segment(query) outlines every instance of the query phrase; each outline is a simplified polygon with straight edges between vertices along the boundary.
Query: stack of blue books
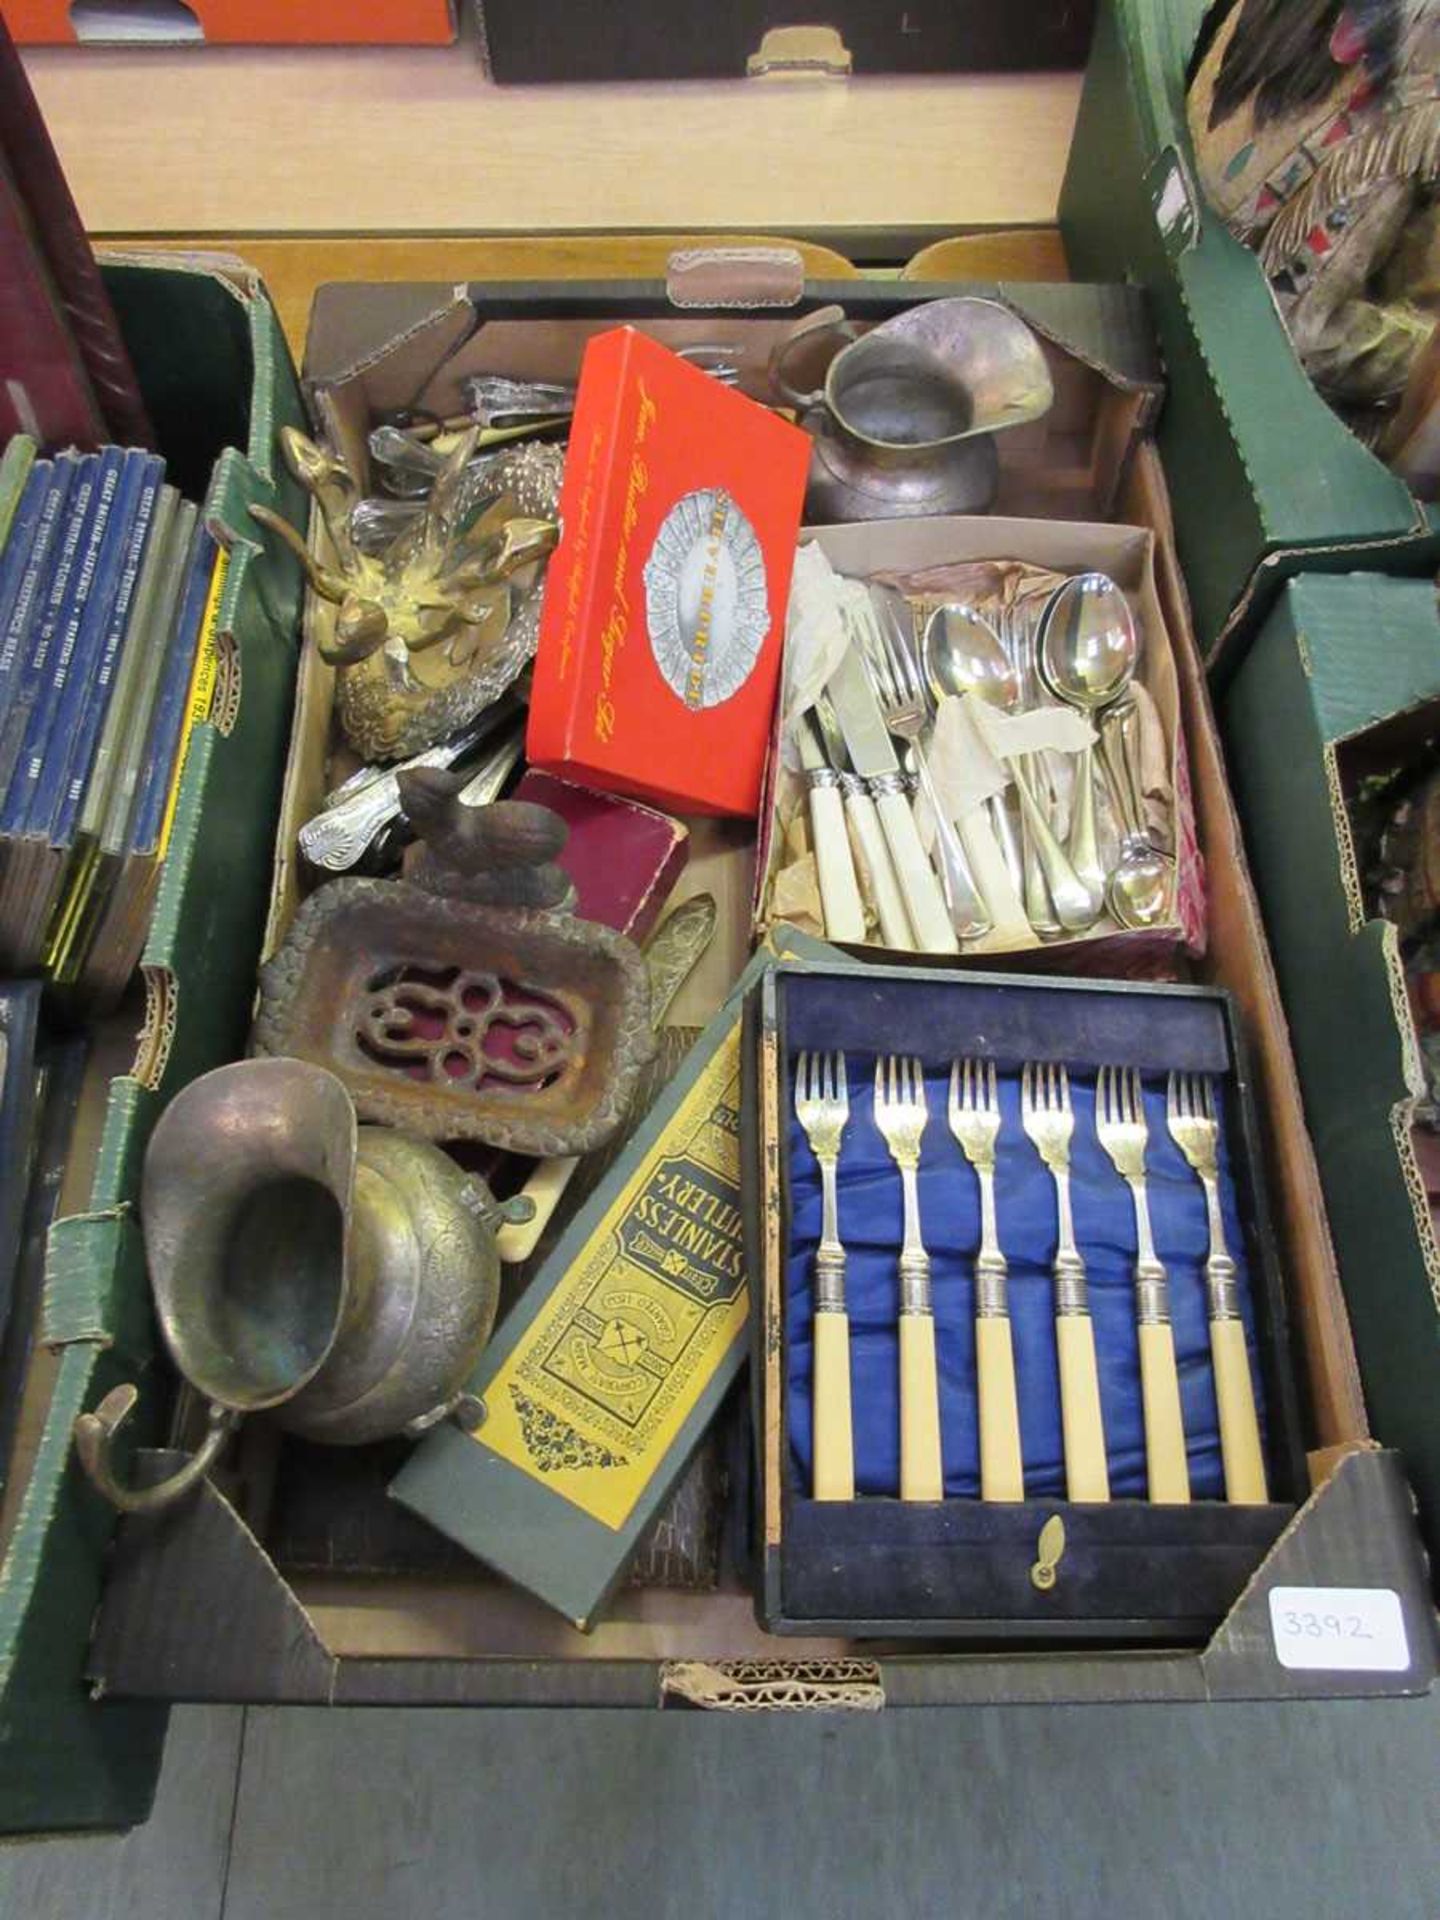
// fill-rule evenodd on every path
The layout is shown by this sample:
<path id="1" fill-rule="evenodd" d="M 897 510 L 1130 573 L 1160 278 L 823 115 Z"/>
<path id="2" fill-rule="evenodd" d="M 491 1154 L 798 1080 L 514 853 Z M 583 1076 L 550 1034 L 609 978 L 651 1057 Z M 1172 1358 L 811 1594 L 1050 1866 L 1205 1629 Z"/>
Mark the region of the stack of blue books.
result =
<path id="1" fill-rule="evenodd" d="M 105 998 L 123 987 L 142 949 L 192 725 L 208 716 L 215 623 L 224 556 L 193 507 L 165 483 L 163 459 L 144 451 L 113 447 L 40 459 L 32 441 L 17 435 L 0 461 L 0 971 L 40 972 L 88 997 Z"/>

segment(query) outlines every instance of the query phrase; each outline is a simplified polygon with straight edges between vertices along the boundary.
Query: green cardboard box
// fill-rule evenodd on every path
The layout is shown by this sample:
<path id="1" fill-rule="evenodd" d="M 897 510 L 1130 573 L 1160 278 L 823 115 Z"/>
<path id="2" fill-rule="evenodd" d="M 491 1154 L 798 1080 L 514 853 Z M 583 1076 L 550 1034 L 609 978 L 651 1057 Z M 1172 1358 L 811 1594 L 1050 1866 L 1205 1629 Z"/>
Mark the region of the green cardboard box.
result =
<path id="1" fill-rule="evenodd" d="M 1277 968 L 1375 1437 L 1401 1453 L 1417 1495 L 1433 1566 L 1440 1555 L 1440 1250 L 1411 1140 L 1411 1115 L 1424 1085 L 1395 926 L 1367 915 L 1347 800 L 1364 774 L 1405 761 L 1407 750 L 1440 727 L 1440 621 L 1433 584 L 1356 573 L 1344 578 L 1303 577 L 1289 581 L 1226 691 L 1221 714 L 1236 792 Z"/>
<path id="2" fill-rule="evenodd" d="M 134 1439 L 157 1436 L 169 1398 L 166 1370 L 154 1368 L 155 1338 L 135 1203 L 147 1134 L 166 1101 L 189 1079 L 243 1051 L 263 920 L 294 678 L 301 581 L 298 567 L 277 542 L 261 543 L 247 508 L 259 500 L 296 519 L 303 509 L 296 485 L 275 459 L 275 428 L 304 419 L 295 374 L 271 304 L 253 273 L 171 259 L 107 263 L 107 281 L 173 477 L 232 551 L 220 614 L 221 653 L 229 689 L 221 723 L 201 726 L 192 744 L 144 961 L 148 1008 L 131 1069 L 110 1084 L 96 1169 L 84 1212 L 56 1223 L 49 1245 L 43 1339 L 56 1362 L 48 1415 L 0 1574 L 0 1831 L 133 1824 L 149 1812 L 165 1733 L 166 1710 L 149 1704 L 94 1705 L 82 1680 L 86 1649 L 116 1515 L 91 1489 L 72 1458 L 73 1419 L 123 1380 L 141 1384 Z"/>
<path id="3" fill-rule="evenodd" d="M 1168 398 L 1156 432 L 1174 504 L 1178 549 L 1192 598 L 1201 650 L 1212 673 L 1223 660 L 1227 673 L 1288 577 L 1298 572 L 1346 572 L 1363 565 L 1400 573 L 1432 569 L 1440 546 L 1436 526 L 1403 482 L 1362 446 L 1316 393 L 1299 365 L 1258 262 L 1205 206 L 1198 187 L 1185 114 L 1186 73 L 1207 11 L 1206 0 L 1104 0 L 1099 12 L 1059 211 L 1071 271 L 1086 278 L 1136 280 L 1148 290 L 1167 366 Z"/>

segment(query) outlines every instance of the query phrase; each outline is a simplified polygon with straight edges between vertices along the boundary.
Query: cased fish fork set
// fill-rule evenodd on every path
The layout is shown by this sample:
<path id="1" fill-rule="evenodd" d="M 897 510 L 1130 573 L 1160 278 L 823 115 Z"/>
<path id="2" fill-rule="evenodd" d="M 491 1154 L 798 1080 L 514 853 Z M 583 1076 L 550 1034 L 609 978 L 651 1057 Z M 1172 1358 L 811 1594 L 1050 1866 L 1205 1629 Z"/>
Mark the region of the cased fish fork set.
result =
<path id="1" fill-rule="evenodd" d="M 751 1223 L 763 1294 L 758 1334 L 767 1624 L 779 1631 L 1138 1639 L 1207 1630 L 1285 1525 L 1305 1480 L 1287 1359 L 1287 1336 L 1240 1038 L 1227 996 L 1200 989 L 815 964 L 778 966 L 765 980 L 755 1022 L 754 1149 L 780 1172 Z"/>

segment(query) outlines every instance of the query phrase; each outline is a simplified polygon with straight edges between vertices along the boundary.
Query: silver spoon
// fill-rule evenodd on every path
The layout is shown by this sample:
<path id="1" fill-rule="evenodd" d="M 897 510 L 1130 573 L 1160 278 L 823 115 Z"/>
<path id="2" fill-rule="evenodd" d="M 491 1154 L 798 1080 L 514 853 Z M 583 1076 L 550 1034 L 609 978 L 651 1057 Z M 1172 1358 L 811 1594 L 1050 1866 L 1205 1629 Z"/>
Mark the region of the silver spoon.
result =
<path id="1" fill-rule="evenodd" d="M 1138 667 L 1141 644 L 1125 594 L 1109 576 L 1092 571 L 1062 583 L 1042 613 L 1036 658 L 1041 678 L 1057 698 L 1090 716 L 1098 724 L 1103 758 L 1121 829 L 1120 855 L 1107 878 L 1101 865 L 1096 844 L 1093 747 L 1085 750 L 1076 771 L 1076 800 L 1070 850 L 1080 877 L 1093 886 L 1119 924 L 1133 928 L 1155 924 L 1164 915 L 1169 891 L 1169 862 L 1149 844 L 1134 737 L 1135 708 L 1125 697 Z"/>
<path id="2" fill-rule="evenodd" d="M 926 675 L 936 696 L 971 694 L 1002 711 L 1013 712 L 1022 704 L 1018 675 L 993 627 L 976 609 L 957 603 L 938 607 L 927 622 L 922 647 Z M 1100 903 L 1078 877 L 1033 792 L 1024 769 L 1017 760 L 1007 763 L 1059 923 L 1066 932 L 1080 932 L 1094 924 Z"/>
<path id="3" fill-rule="evenodd" d="M 1106 883 L 1105 902 L 1112 917 L 1122 926 L 1135 931 L 1161 923 L 1170 911 L 1174 861 L 1151 844 L 1146 823 L 1136 736 L 1140 716 L 1133 701 L 1123 700 L 1106 712 L 1101 724 L 1101 752 L 1112 789 L 1117 793 L 1122 830 L 1121 854 Z"/>
<path id="4" fill-rule="evenodd" d="M 1049 598 L 1041 615 L 1036 658 L 1041 678 L 1057 699 L 1093 718 L 1120 699 L 1137 670 L 1139 640 L 1124 595 L 1108 576 L 1093 571 L 1064 581 Z M 1103 900 L 1107 876 L 1098 851 L 1095 811 L 1094 746 L 1081 753 L 1075 771 L 1074 799 L 1068 851 L 1079 876 L 1091 889 L 1098 905 Z"/>

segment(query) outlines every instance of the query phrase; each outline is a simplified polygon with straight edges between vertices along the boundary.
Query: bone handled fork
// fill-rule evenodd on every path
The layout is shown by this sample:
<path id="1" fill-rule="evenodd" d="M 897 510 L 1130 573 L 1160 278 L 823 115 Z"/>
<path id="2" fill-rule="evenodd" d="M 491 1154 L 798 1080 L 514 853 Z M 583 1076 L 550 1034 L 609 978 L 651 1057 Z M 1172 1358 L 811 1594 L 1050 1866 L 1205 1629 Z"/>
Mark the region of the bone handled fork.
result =
<path id="1" fill-rule="evenodd" d="M 1155 1252 L 1149 1214 L 1145 1162 L 1148 1134 L 1139 1073 L 1133 1069 L 1104 1067 L 1098 1072 L 1096 1098 L 1096 1130 L 1100 1143 L 1131 1190 L 1135 1218 L 1138 1255 L 1134 1272 L 1149 1499 L 1155 1503 L 1187 1503 L 1191 1496 L 1166 1271 Z"/>
<path id="2" fill-rule="evenodd" d="M 1222 1458 L 1227 1499 L 1235 1503 L 1264 1504 L 1268 1496 L 1254 1391 L 1236 1285 L 1237 1268 L 1227 1249 L 1218 1185 L 1218 1131 L 1210 1077 L 1172 1072 L 1168 1085 L 1167 1116 L 1169 1132 L 1204 1188 L 1209 1226 L 1209 1253 L 1205 1264 L 1210 1341 L 1218 1407 Z"/>
<path id="3" fill-rule="evenodd" d="M 839 1236 L 836 1182 L 838 1156 L 849 1113 L 847 1078 L 843 1053 L 801 1053 L 797 1065 L 795 1111 L 820 1168 L 822 1187 L 822 1230 L 814 1261 L 813 1382 L 813 1497 L 818 1501 L 851 1500 L 854 1496 L 849 1330 L 845 1296 L 846 1254 Z"/>
<path id="4" fill-rule="evenodd" d="M 876 610 L 873 590 L 869 607 L 856 615 L 862 652 L 888 731 L 910 747 L 917 773 L 935 823 L 935 857 L 947 914 L 959 942 L 974 942 L 990 931 L 994 919 L 975 884 L 956 828 L 935 785 L 921 739 L 929 724 L 929 706 L 918 664 L 911 647 L 894 628 L 890 614 L 883 618 Z M 908 610 L 908 603 L 897 593 L 893 596 Z"/>
<path id="5" fill-rule="evenodd" d="M 1022 1076 L 1022 1125 L 1054 1180 L 1057 1214 L 1057 1249 L 1053 1266 L 1062 1423 L 1068 1498 L 1078 1502 L 1105 1502 L 1110 1496 L 1093 1324 L 1088 1307 L 1086 1268 L 1075 1241 L 1070 1196 L 1070 1147 L 1075 1125 L 1067 1071 L 1061 1063 L 1025 1064 Z"/>
<path id="6" fill-rule="evenodd" d="M 933 1501 L 944 1497 L 934 1319 L 931 1292 L 931 1264 L 922 1240 L 917 1179 L 921 1140 L 928 1117 L 922 1066 L 919 1059 L 891 1056 L 876 1062 L 874 1118 L 901 1176 L 904 1208 L 904 1231 L 899 1263 L 900 1294 L 899 1331 L 900 1365 L 900 1490 L 902 1501 Z"/>
<path id="7" fill-rule="evenodd" d="M 981 1240 L 975 1263 L 976 1338 L 981 1498 L 988 1501 L 1017 1502 L 1024 1500 L 1023 1467 L 1011 1324 L 1008 1309 L 1008 1266 L 998 1240 L 994 1187 L 996 1148 L 1001 1122 L 996 1071 L 993 1062 L 966 1060 L 952 1064 L 948 1114 L 951 1130 L 978 1177 L 981 1205 Z"/>

